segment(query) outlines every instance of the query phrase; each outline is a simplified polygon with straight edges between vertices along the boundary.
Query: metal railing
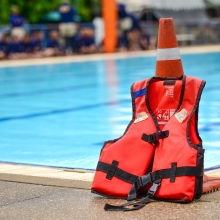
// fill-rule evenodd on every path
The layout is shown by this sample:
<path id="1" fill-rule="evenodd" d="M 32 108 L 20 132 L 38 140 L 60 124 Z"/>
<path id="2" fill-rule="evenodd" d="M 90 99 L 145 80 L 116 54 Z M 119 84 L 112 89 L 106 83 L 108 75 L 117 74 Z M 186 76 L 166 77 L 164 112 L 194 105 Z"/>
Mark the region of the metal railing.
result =
<path id="1" fill-rule="evenodd" d="M 214 44 L 219 44 L 220 42 L 220 20 L 211 20 L 211 21 L 204 23 L 200 21 L 196 21 L 188 23 L 186 22 L 181 22 L 175 23 L 175 29 L 179 46 L 195 45 Z M 27 34 L 31 34 L 36 31 L 42 31 L 44 34 L 44 38 L 42 41 L 42 46 L 44 49 L 47 45 L 48 38 L 49 36 L 49 32 L 52 30 L 58 30 L 58 24 L 24 24 L 23 28 L 24 28 Z M 153 35 L 157 38 L 158 33 L 159 23 L 157 22 L 141 22 L 141 27 L 146 30 L 148 34 Z M 0 28 L 0 34 L 3 35 L 11 30 L 11 26 L 9 25 L 1 25 Z M 82 25 L 81 23 L 79 26 Z"/>
<path id="2" fill-rule="evenodd" d="M 219 44 L 220 42 L 220 20 L 209 20 L 211 21 L 205 23 L 200 21 L 190 22 L 189 23 L 185 22 L 179 22 L 174 24 L 178 42 L 180 47 L 181 46 L 194 45 L 215 44 Z M 146 29 L 149 34 L 154 35 L 157 39 L 159 24 L 158 22 L 144 22 L 140 24 L 142 28 Z"/>

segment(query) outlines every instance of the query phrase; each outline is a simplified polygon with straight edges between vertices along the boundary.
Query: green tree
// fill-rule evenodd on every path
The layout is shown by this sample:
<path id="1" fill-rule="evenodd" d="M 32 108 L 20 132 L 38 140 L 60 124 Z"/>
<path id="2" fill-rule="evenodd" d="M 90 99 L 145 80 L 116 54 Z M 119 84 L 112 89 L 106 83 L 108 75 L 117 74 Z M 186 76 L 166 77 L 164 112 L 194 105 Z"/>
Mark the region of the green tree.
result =
<path id="1" fill-rule="evenodd" d="M 94 16 L 96 16 L 101 14 L 101 0 L 74 0 L 73 2 L 75 10 L 76 10 L 78 14 L 81 18 L 81 21 L 88 22 L 90 22 Z"/>
<path id="2" fill-rule="evenodd" d="M 54 0 L 50 1 L 44 0 L 0 0 L 0 24 L 9 24 L 9 17 L 11 13 L 11 9 L 12 5 L 17 5 L 19 8 L 20 14 L 26 19 L 27 19 L 29 23 L 38 23 L 41 16 L 46 14 L 47 12 L 55 10 L 59 5 L 61 2 L 61 0 Z"/>
<path id="3" fill-rule="evenodd" d="M 39 23 L 40 17 L 44 15 L 50 11 L 52 11 L 56 10 L 58 6 L 62 3 L 62 0 L 49 0 L 51 1 L 45 0 L 0 0 L 0 24 L 9 24 L 9 17 L 11 13 L 11 7 L 12 5 L 16 5 L 18 6 L 20 10 L 20 14 L 26 19 L 27 19 L 28 23 Z M 101 6 L 100 5 L 100 0 L 71 0 L 70 3 L 75 6 L 74 7 L 76 11 L 79 15 L 80 16 L 82 21 L 90 22 L 94 14 L 101 13 L 97 11 L 99 11 Z"/>

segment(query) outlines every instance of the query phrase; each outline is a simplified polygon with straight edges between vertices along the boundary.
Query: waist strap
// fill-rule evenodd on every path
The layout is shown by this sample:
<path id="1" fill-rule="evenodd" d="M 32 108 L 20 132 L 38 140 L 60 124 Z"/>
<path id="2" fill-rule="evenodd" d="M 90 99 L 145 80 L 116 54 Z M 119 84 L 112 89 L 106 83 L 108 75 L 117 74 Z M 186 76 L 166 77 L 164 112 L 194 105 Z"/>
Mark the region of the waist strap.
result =
<path id="1" fill-rule="evenodd" d="M 129 183 L 134 184 L 136 181 L 138 177 L 138 176 L 132 174 L 125 171 L 121 169 L 116 167 L 116 168 L 112 174 L 112 176 L 114 176 L 120 179 Z M 112 165 L 101 161 L 99 161 L 96 169 L 97 170 L 104 172 L 108 174 L 112 169 L 111 168 Z"/>
<path id="2" fill-rule="evenodd" d="M 137 210 L 143 207 L 152 200 L 157 191 L 160 186 L 161 182 L 161 180 L 166 178 L 170 178 L 170 182 L 175 182 L 175 177 L 186 176 L 203 176 L 203 172 L 204 170 L 202 166 L 198 167 L 187 166 L 181 167 L 176 167 L 176 163 L 172 163 L 172 167 L 170 169 L 166 169 L 158 170 L 152 173 L 137 178 L 135 183 L 132 186 L 130 192 L 129 190 L 127 201 L 131 201 L 120 206 L 114 206 L 107 204 L 105 205 L 104 209 L 107 211 L 128 211 Z M 148 192 L 147 197 L 144 198 L 139 202 L 134 203 L 137 198 L 137 194 L 139 190 L 148 185 L 151 184 L 152 182 L 153 184 L 149 191 Z M 131 205 L 133 204 L 133 208 L 126 208 L 126 206 Z"/>
<path id="3" fill-rule="evenodd" d="M 173 173 L 173 167 L 168 169 L 164 169 L 158 170 L 149 174 L 139 177 L 116 167 L 116 168 L 112 176 L 114 176 L 122 180 L 135 185 L 135 189 L 138 190 L 152 183 L 157 180 L 167 178 L 171 178 L 183 176 L 195 176 L 200 177 L 198 176 L 203 176 L 203 167 L 201 166 L 197 167 L 189 166 L 185 166 L 183 167 L 175 167 L 175 173 Z M 99 161 L 96 170 L 104 172 L 108 174 L 108 173 L 111 169 L 112 165 L 101 161 Z M 150 179 L 149 177 L 150 174 Z"/>
<path id="4" fill-rule="evenodd" d="M 189 166 L 186 166 L 182 167 L 176 167 L 174 177 L 187 176 L 195 176 L 200 177 L 198 176 L 203 176 L 203 167 L 201 166 L 197 167 Z M 167 178 L 172 178 L 172 172 L 173 168 L 169 168 L 171 169 L 164 169 L 156 171 L 152 173 L 151 174 L 151 178 L 153 183 L 156 180 Z"/>

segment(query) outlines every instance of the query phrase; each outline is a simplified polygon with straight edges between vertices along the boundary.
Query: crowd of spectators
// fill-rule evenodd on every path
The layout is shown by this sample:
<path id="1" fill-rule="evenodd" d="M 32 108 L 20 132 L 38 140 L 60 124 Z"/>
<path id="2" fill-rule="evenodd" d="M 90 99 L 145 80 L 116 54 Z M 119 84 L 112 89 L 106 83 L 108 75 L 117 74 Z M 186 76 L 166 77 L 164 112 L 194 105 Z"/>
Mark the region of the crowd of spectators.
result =
<path id="1" fill-rule="evenodd" d="M 23 28 L 24 19 L 19 14 L 19 10 L 15 5 L 12 9 L 12 13 L 10 17 L 10 22 L 12 26 L 10 33 L 4 33 L 3 37 L 0 34 L 0 59 L 15 59 L 34 58 L 54 56 L 62 56 L 74 54 L 84 54 L 101 53 L 105 51 L 102 44 L 96 45 L 94 37 L 94 27 L 90 24 L 78 24 L 72 21 L 75 13 L 72 7 L 67 0 L 64 0 L 64 3 L 57 9 L 61 16 L 61 22 L 57 29 L 51 30 L 46 33 L 50 36 L 45 39 L 45 32 L 39 30 L 28 33 Z M 155 49 L 156 45 L 156 38 L 148 34 L 145 29 L 141 29 L 138 19 L 132 14 L 126 12 L 125 6 L 120 4 L 118 7 L 118 15 L 119 19 L 118 30 L 118 42 L 116 51 L 118 52 L 146 50 Z"/>

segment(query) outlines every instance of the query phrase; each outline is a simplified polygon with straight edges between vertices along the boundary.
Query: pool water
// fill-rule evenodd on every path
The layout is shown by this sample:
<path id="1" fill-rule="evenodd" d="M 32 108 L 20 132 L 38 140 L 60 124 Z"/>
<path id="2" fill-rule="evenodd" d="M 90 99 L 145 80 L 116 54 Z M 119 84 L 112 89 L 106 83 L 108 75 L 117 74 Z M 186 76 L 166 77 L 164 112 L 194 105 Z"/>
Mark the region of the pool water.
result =
<path id="1" fill-rule="evenodd" d="M 130 87 L 133 82 L 154 76 L 156 57 L 136 57 L 138 58 L 117 59 L 63 64 L 0 68 L 0 153 L 0 161 L 9 162 L 63 167 L 95 169 L 99 156 L 101 148 L 105 140 L 114 139 L 122 135 L 132 116 L 130 92 Z M 181 55 L 185 74 L 199 78 L 207 81 L 200 103 L 199 116 L 199 129 L 205 149 L 205 168 L 220 165 L 220 53 L 209 53 L 207 54 L 199 54 Z"/>

